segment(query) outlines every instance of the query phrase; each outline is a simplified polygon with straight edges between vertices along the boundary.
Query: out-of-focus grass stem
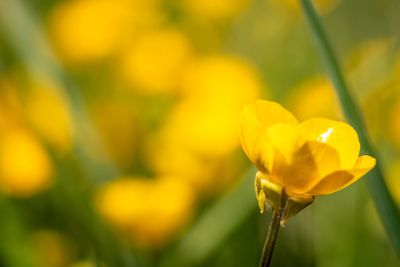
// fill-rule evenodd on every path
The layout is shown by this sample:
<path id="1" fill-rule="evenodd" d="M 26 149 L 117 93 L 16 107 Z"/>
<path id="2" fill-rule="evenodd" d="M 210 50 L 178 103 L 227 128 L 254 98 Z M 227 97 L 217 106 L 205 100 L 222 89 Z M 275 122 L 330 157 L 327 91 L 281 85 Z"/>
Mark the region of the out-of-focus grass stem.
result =
<path id="1" fill-rule="evenodd" d="M 363 153 L 369 154 L 377 159 L 377 165 L 368 175 L 366 180 L 374 202 L 380 216 L 382 222 L 397 254 L 400 258 L 400 212 L 389 192 L 384 180 L 381 168 L 380 159 L 372 146 L 360 112 L 347 86 L 334 52 L 329 42 L 316 11 L 310 0 L 301 0 L 302 7 L 318 50 L 322 61 L 331 80 L 341 103 L 342 109 L 349 123 L 355 128 L 358 133 Z"/>

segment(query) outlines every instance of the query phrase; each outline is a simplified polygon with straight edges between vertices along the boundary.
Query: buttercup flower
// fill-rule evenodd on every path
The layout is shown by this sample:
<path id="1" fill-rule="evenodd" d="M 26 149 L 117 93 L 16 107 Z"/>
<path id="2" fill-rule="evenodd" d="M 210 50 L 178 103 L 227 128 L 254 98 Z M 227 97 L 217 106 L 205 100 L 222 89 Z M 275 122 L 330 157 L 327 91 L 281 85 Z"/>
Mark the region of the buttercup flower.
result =
<path id="1" fill-rule="evenodd" d="M 360 146 L 357 133 L 351 126 L 343 122 L 322 118 L 315 118 L 299 123 L 293 115 L 277 103 L 262 100 L 258 100 L 245 107 L 241 120 L 241 141 L 243 149 L 249 158 L 257 167 L 259 171 L 256 176 L 256 191 L 261 211 L 265 211 L 266 205 L 276 210 L 281 208 L 283 198 L 287 201 L 281 222 L 285 222 L 289 217 L 295 214 L 313 201 L 314 196 L 330 194 L 348 186 L 359 179 L 375 166 L 375 159 L 367 155 L 359 156 Z"/>
<path id="2" fill-rule="evenodd" d="M 56 47 L 62 57 L 70 61 L 77 62 L 88 62 L 107 57 L 117 49 L 122 37 L 126 32 L 126 26 L 129 21 L 129 13 L 125 7 L 116 1 L 95 1 L 90 0 L 86 1 L 72 1 L 66 2 L 60 5 L 51 13 L 50 22 L 50 32 Z"/>
<path id="3" fill-rule="evenodd" d="M 314 77 L 301 83 L 295 87 L 288 100 L 289 106 L 294 114 L 301 120 L 309 119 L 310 118 L 320 116 L 332 119 L 338 119 L 343 117 L 341 113 L 339 104 L 334 93 L 333 87 L 328 79 L 324 77 Z"/>
<path id="4" fill-rule="evenodd" d="M 191 42 L 185 34 L 177 29 L 170 28 L 150 32 L 143 35 L 134 42 L 122 56 L 120 71 L 122 77 L 133 89 L 143 93 L 151 94 L 174 93 L 177 89 L 181 77 L 187 65 L 191 60 L 193 56 L 193 50 Z"/>
<path id="5" fill-rule="evenodd" d="M 182 0 L 183 8 L 184 6 L 185 11 L 191 14 L 198 16 L 202 18 L 214 20 L 220 20 L 227 19 L 239 14 L 247 7 L 251 4 L 252 0 L 235 0 L 231 1 L 223 0 L 218 1 L 206 0 Z"/>
<path id="6" fill-rule="evenodd" d="M 178 140 L 184 145 L 196 153 L 208 156 L 212 155 L 219 156 L 229 153 L 236 149 L 239 145 L 238 134 L 239 136 L 239 126 L 237 122 L 237 118 L 240 114 L 245 104 L 260 97 L 262 91 L 261 80 L 255 68 L 244 60 L 228 56 L 217 55 L 200 59 L 195 62 L 188 68 L 181 85 L 181 91 L 184 96 L 172 110 L 166 119 L 166 131 L 172 133 L 173 138 Z"/>
<path id="7" fill-rule="evenodd" d="M 21 129 L 14 129 L 3 133 L 3 135 L 0 139 L 0 189 L 10 195 L 17 197 L 30 197 L 48 188 L 53 180 L 53 166 L 49 157 L 45 150 L 37 139 L 30 133 Z"/>
<path id="8" fill-rule="evenodd" d="M 49 80 L 38 77 L 33 80 L 29 91 L 23 102 L 25 113 L 29 121 L 41 137 L 49 144 L 61 152 L 66 152 L 72 147 L 73 141 L 74 129 L 71 114 L 66 97 L 58 86 Z"/>
<path id="9" fill-rule="evenodd" d="M 190 220 L 192 216 L 195 201 L 193 192 L 190 187 L 177 178 L 170 176 L 163 176 L 156 179 L 150 179 L 142 177 L 124 177 L 116 179 L 105 185 L 99 193 L 97 202 L 99 210 L 106 220 L 137 246 L 148 249 L 161 247 L 169 242 L 180 233 L 185 226 Z"/>

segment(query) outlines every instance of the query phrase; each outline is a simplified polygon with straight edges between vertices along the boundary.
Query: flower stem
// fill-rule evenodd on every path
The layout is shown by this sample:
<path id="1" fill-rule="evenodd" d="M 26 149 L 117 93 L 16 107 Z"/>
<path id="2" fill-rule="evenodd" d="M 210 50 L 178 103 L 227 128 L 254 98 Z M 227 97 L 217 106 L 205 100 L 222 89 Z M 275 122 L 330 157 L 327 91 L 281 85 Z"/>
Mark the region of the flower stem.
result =
<path id="1" fill-rule="evenodd" d="M 400 211 L 390 194 L 386 185 L 384 179 L 380 164 L 380 160 L 372 145 L 367 131 L 363 121 L 361 113 L 348 88 L 332 47 L 326 35 L 316 11 L 310 0 L 301 0 L 302 7 L 311 32 L 323 63 L 330 78 L 341 103 L 343 112 L 346 117 L 348 122 L 355 128 L 358 133 L 361 146 L 362 152 L 371 155 L 377 159 L 377 165 L 367 176 L 367 182 L 368 186 L 381 220 L 398 256 L 400 256 Z"/>
<path id="2" fill-rule="evenodd" d="M 272 214 L 266 239 L 263 249 L 262 254 L 260 261 L 259 267 L 269 267 L 271 262 L 273 253 L 279 232 L 281 224 L 281 219 L 285 210 L 286 203 L 287 201 L 286 196 L 282 195 L 282 202 L 281 206 L 279 210 L 274 210 Z"/>

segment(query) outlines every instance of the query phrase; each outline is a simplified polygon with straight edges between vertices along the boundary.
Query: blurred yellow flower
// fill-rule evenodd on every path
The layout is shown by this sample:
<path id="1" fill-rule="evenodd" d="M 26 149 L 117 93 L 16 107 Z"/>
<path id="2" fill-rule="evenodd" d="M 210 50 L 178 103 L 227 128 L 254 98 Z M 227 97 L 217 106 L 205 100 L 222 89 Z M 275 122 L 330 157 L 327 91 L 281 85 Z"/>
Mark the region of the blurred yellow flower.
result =
<path id="1" fill-rule="evenodd" d="M 33 81 L 32 87 L 25 99 L 25 109 L 26 115 L 34 128 L 48 143 L 56 148 L 61 152 L 65 152 L 71 148 L 73 135 L 73 125 L 67 100 L 60 89 L 56 85 L 42 79 L 42 80 Z"/>
<path id="2" fill-rule="evenodd" d="M 41 191 L 48 187 L 52 180 L 53 169 L 49 158 L 44 149 L 35 137 L 26 131 L 20 130 L 10 130 L 1 137 L 0 142 L 0 187 L 8 194 L 20 197 L 28 197 Z"/>
<path id="3" fill-rule="evenodd" d="M 211 155 L 218 156 L 231 152 L 239 146 L 239 140 L 238 136 L 239 130 L 239 125 L 237 120 L 232 116 L 240 114 L 237 110 L 231 109 L 222 105 L 209 105 L 201 103 L 194 99 L 186 100 L 174 107 L 170 115 L 167 119 L 166 131 L 175 136 L 183 146 L 195 153 L 200 153 L 203 155 Z"/>
<path id="4" fill-rule="evenodd" d="M 193 55 L 193 49 L 189 39 L 180 30 L 169 28 L 156 31 L 152 31 L 145 34 L 136 40 L 132 46 L 128 48 L 125 54 L 122 54 L 122 59 L 120 71 L 123 78 L 130 84 L 133 89 L 143 93 L 155 94 L 176 91 L 181 77 L 185 68 L 190 61 Z"/>
<path id="5" fill-rule="evenodd" d="M 277 103 L 261 100 L 257 100 L 246 107 L 242 114 L 241 140 L 243 149 L 251 161 L 257 166 L 258 170 L 256 181 L 257 194 L 261 209 L 264 209 L 265 201 L 273 207 L 278 204 L 267 195 L 273 192 L 282 195 L 286 195 L 300 203 L 310 203 L 314 196 L 330 194 L 348 186 L 359 179 L 375 166 L 375 159 L 369 156 L 359 156 L 360 146 L 357 134 L 352 127 L 343 122 L 320 118 L 313 118 L 300 123 L 292 114 Z"/>
<path id="6" fill-rule="evenodd" d="M 323 77 L 317 77 L 306 81 L 295 88 L 289 96 L 288 103 L 295 116 L 301 120 L 308 119 L 314 117 L 326 117 L 332 119 L 338 119 L 342 117 L 338 101 L 335 95 L 334 90 L 329 80 Z"/>
<path id="7" fill-rule="evenodd" d="M 135 31 L 138 26 L 154 23 L 147 21 L 158 20 L 155 10 L 157 6 L 156 1 L 148 0 L 144 1 L 134 0 L 73 0 L 61 4 L 54 9 L 50 16 L 50 31 L 55 45 L 63 58 L 73 62 L 89 62 L 107 57 L 123 46 L 126 41 Z"/>
<path id="8" fill-rule="evenodd" d="M 106 185 L 99 194 L 98 201 L 98 206 L 101 213 L 110 223 L 124 232 L 128 232 L 130 237 L 136 245 L 152 248 L 161 246 L 172 240 L 173 237 L 180 232 L 189 221 L 192 215 L 194 206 L 194 196 L 192 190 L 187 185 L 172 177 L 161 177 L 154 180 L 137 177 L 128 177 L 115 180 Z"/>
<path id="9" fill-rule="evenodd" d="M 235 108 L 241 110 L 243 105 L 257 97 L 263 92 L 262 83 L 259 75 L 257 71 L 250 63 L 245 60 L 231 56 L 223 55 L 215 55 L 199 59 L 188 67 L 181 83 L 181 89 L 186 96 L 196 99 L 200 102 L 205 103 L 213 103 L 221 105 L 222 102 L 224 106 Z"/>
<path id="10" fill-rule="evenodd" d="M 237 119 L 244 105 L 259 97 L 262 90 L 261 82 L 255 70 L 245 62 L 237 59 L 219 56 L 214 56 L 200 60 L 194 64 L 188 69 L 182 84 L 182 91 L 185 96 L 172 110 L 166 120 L 165 130 L 169 135 L 173 136 L 184 146 L 197 153 L 205 155 L 222 155 L 231 152 L 239 146 L 239 124 Z"/>
<path id="11" fill-rule="evenodd" d="M 228 19 L 238 14 L 248 7 L 252 0 L 221 0 L 217 1 L 209 0 L 181 0 L 183 8 L 190 14 L 204 18 L 208 19 L 217 20 L 221 20 Z"/>

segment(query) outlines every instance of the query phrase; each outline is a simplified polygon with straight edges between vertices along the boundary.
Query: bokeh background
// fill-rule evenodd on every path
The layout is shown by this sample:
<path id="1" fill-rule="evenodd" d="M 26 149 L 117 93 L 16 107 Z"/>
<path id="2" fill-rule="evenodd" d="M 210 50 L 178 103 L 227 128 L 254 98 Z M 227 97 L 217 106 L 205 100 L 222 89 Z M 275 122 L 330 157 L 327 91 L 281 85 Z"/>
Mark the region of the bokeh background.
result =
<path id="1" fill-rule="evenodd" d="M 0 267 L 132 267 L 257 266 L 270 215 L 259 213 L 253 190 L 254 170 L 241 150 L 238 135 L 238 121 L 242 107 L 253 99 L 262 98 L 280 102 L 302 120 L 317 116 L 343 120 L 336 97 L 319 61 L 298 2 L 292 0 L 0 0 Z M 315 0 L 316 5 L 353 93 L 361 107 L 374 142 L 382 157 L 388 186 L 400 206 L 400 2 L 396 0 Z M 320 198 L 290 221 L 281 233 L 273 260 L 274 266 L 316 266 L 321 267 L 372 266 L 400 266 L 379 219 L 363 180 L 336 194 Z"/>

